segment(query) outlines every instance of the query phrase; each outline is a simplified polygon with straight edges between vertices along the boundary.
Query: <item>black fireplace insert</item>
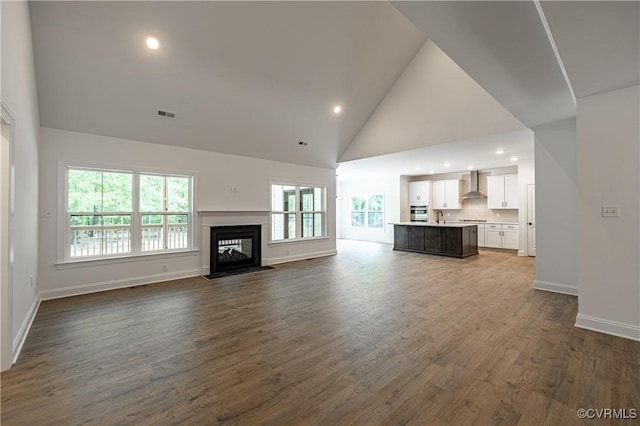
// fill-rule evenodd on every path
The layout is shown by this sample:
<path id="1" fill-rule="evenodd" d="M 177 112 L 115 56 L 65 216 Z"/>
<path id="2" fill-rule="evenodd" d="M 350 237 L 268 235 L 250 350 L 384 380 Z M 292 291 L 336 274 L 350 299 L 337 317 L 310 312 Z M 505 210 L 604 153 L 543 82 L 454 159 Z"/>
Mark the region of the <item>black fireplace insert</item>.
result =
<path id="1" fill-rule="evenodd" d="M 239 226 L 223 226 L 211 227 L 210 258 L 210 274 L 241 268 L 261 266 L 261 225 L 243 225 Z"/>

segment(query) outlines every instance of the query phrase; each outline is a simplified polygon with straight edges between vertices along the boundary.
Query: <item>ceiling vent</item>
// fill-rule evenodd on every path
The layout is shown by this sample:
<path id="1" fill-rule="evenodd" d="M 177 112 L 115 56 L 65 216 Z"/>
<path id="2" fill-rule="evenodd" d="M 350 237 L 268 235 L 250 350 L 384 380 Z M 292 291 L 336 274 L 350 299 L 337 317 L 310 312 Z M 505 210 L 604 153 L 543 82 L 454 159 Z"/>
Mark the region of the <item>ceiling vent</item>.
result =
<path id="1" fill-rule="evenodd" d="M 171 119 L 175 118 L 175 112 L 172 112 L 164 110 L 157 110 L 157 115 L 158 117 L 171 118 Z"/>

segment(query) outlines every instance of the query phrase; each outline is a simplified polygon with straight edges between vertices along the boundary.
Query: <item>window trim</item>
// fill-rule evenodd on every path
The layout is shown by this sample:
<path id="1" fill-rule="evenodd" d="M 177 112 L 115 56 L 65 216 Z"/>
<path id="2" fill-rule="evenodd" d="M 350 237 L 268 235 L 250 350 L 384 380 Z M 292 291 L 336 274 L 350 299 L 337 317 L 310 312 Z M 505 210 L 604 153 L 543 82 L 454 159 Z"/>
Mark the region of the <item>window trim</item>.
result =
<path id="1" fill-rule="evenodd" d="M 198 228 L 196 210 L 196 197 L 197 173 L 190 171 L 152 169 L 105 164 L 98 165 L 89 163 L 58 161 L 57 166 L 57 210 L 56 267 L 62 268 L 66 265 L 95 263 L 96 264 L 127 262 L 157 256 L 180 255 L 199 252 L 196 242 L 196 232 Z M 68 210 L 68 169 L 87 170 L 105 172 L 128 173 L 133 174 L 132 203 L 132 211 L 125 214 L 131 216 L 131 227 L 132 239 L 130 252 L 107 255 L 71 257 L 69 245 L 71 231 L 68 220 L 71 214 Z M 141 251 L 141 226 L 142 214 L 139 210 L 139 178 L 140 174 L 155 175 L 166 177 L 180 177 L 189 178 L 189 195 L 190 211 L 178 213 L 188 215 L 187 248 L 167 249 L 153 251 Z M 45 217 L 50 218 L 47 214 L 48 209 L 45 209 Z M 102 212 L 111 215 L 117 213 L 107 212 Z"/>
<path id="2" fill-rule="evenodd" d="M 327 239 L 329 238 L 328 225 L 328 206 L 327 202 L 328 190 L 328 184 L 315 182 L 306 182 L 283 180 L 276 180 L 270 179 L 268 188 L 269 192 L 268 216 L 268 239 L 267 244 L 282 244 Z M 296 220 L 296 238 L 288 238 L 277 240 L 273 239 L 273 214 L 295 214 Z M 273 210 L 273 185 L 290 186 L 295 187 L 296 201 L 296 210 L 288 211 Z M 322 188 L 322 202 L 323 210 L 319 211 L 315 210 L 303 211 L 301 206 L 302 200 L 300 193 L 300 187 Z M 318 213 L 322 215 L 322 223 L 323 235 L 319 236 L 302 237 L 303 228 L 302 219 L 302 213 L 309 214 Z"/>

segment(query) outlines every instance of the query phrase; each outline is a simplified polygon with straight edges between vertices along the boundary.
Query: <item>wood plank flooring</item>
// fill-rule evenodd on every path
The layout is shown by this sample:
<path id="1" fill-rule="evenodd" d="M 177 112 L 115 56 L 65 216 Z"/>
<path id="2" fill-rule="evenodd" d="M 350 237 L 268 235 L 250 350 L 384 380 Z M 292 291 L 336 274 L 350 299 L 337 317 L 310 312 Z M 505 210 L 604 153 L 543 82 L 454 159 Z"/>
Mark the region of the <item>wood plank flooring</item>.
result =
<path id="1" fill-rule="evenodd" d="M 459 259 L 392 251 L 389 245 L 340 240 L 338 256 L 277 265 L 277 269 L 213 280 L 196 278 L 43 302 L 16 366 L 1 375 L 1 425 L 160 425 L 164 424 L 377 425 L 433 425 L 504 424 L 509 425 L 638 424 L 639 420 L 580 420 L 576 414 L 578 408 L 640 410 L 640 343 L 575 328 L 577 298 L 533 290 L 534 260 L 499 251 L 482 250 L 479 256 Z"/>

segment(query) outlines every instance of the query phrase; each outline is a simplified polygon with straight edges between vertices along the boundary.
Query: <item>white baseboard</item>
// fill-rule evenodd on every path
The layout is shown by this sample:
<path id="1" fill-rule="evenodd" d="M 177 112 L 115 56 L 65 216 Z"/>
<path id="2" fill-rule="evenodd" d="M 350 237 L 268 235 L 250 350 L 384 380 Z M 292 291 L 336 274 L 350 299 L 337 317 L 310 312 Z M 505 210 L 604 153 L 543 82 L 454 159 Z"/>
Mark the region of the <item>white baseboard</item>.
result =
<path id="1" fill-rule="evenodd" d="M 16 363 L 27 337 L 29 332 L 37 313 L 41 301 L 41 297 L 37 294 L 23 322 L 20 327 L 16 336 L 13 342 L 12 349 L 12 364 Z"/>
<path id="2" fill-rule="evenodd" d="M 579 313 L 576 318 L 575 326 L 581 328 L 612 335 L 637 341 L 640 341 L 640 326 L 622 323 L 583 315 Z"/>
<path id="3" fill-rule="evenodd" d="M 534 289 L 564 294 L 575 296 L 578 296 L 578 288 L 574 286 L 570 285 L 550 282 L 537 280 L 534 283 Z"/>
<path id="4" fill-rule="evenodd" d="M 125 279 L 115 280 L 72 286 L 51 290 L 41 291 L 40 296 L 42 300 L 48 300 L 98 292 L 137 286 L 179 279 L 188 278 L 201 275 L 199 268 L 185 271 L 171 272 Z"/>
<path id="5" fill-rule="evenodd" d="M 271 265 L 290 262 L 304 260 L 308 259 L 321 257 L 332 256 L 337 254 L 337 250 L 325 250 L 327 251 L 322 251 L 310 253 L 305 253 L 286 256 L 282 257 L 274 258 L 267 259 L 267 265 Z"/>

